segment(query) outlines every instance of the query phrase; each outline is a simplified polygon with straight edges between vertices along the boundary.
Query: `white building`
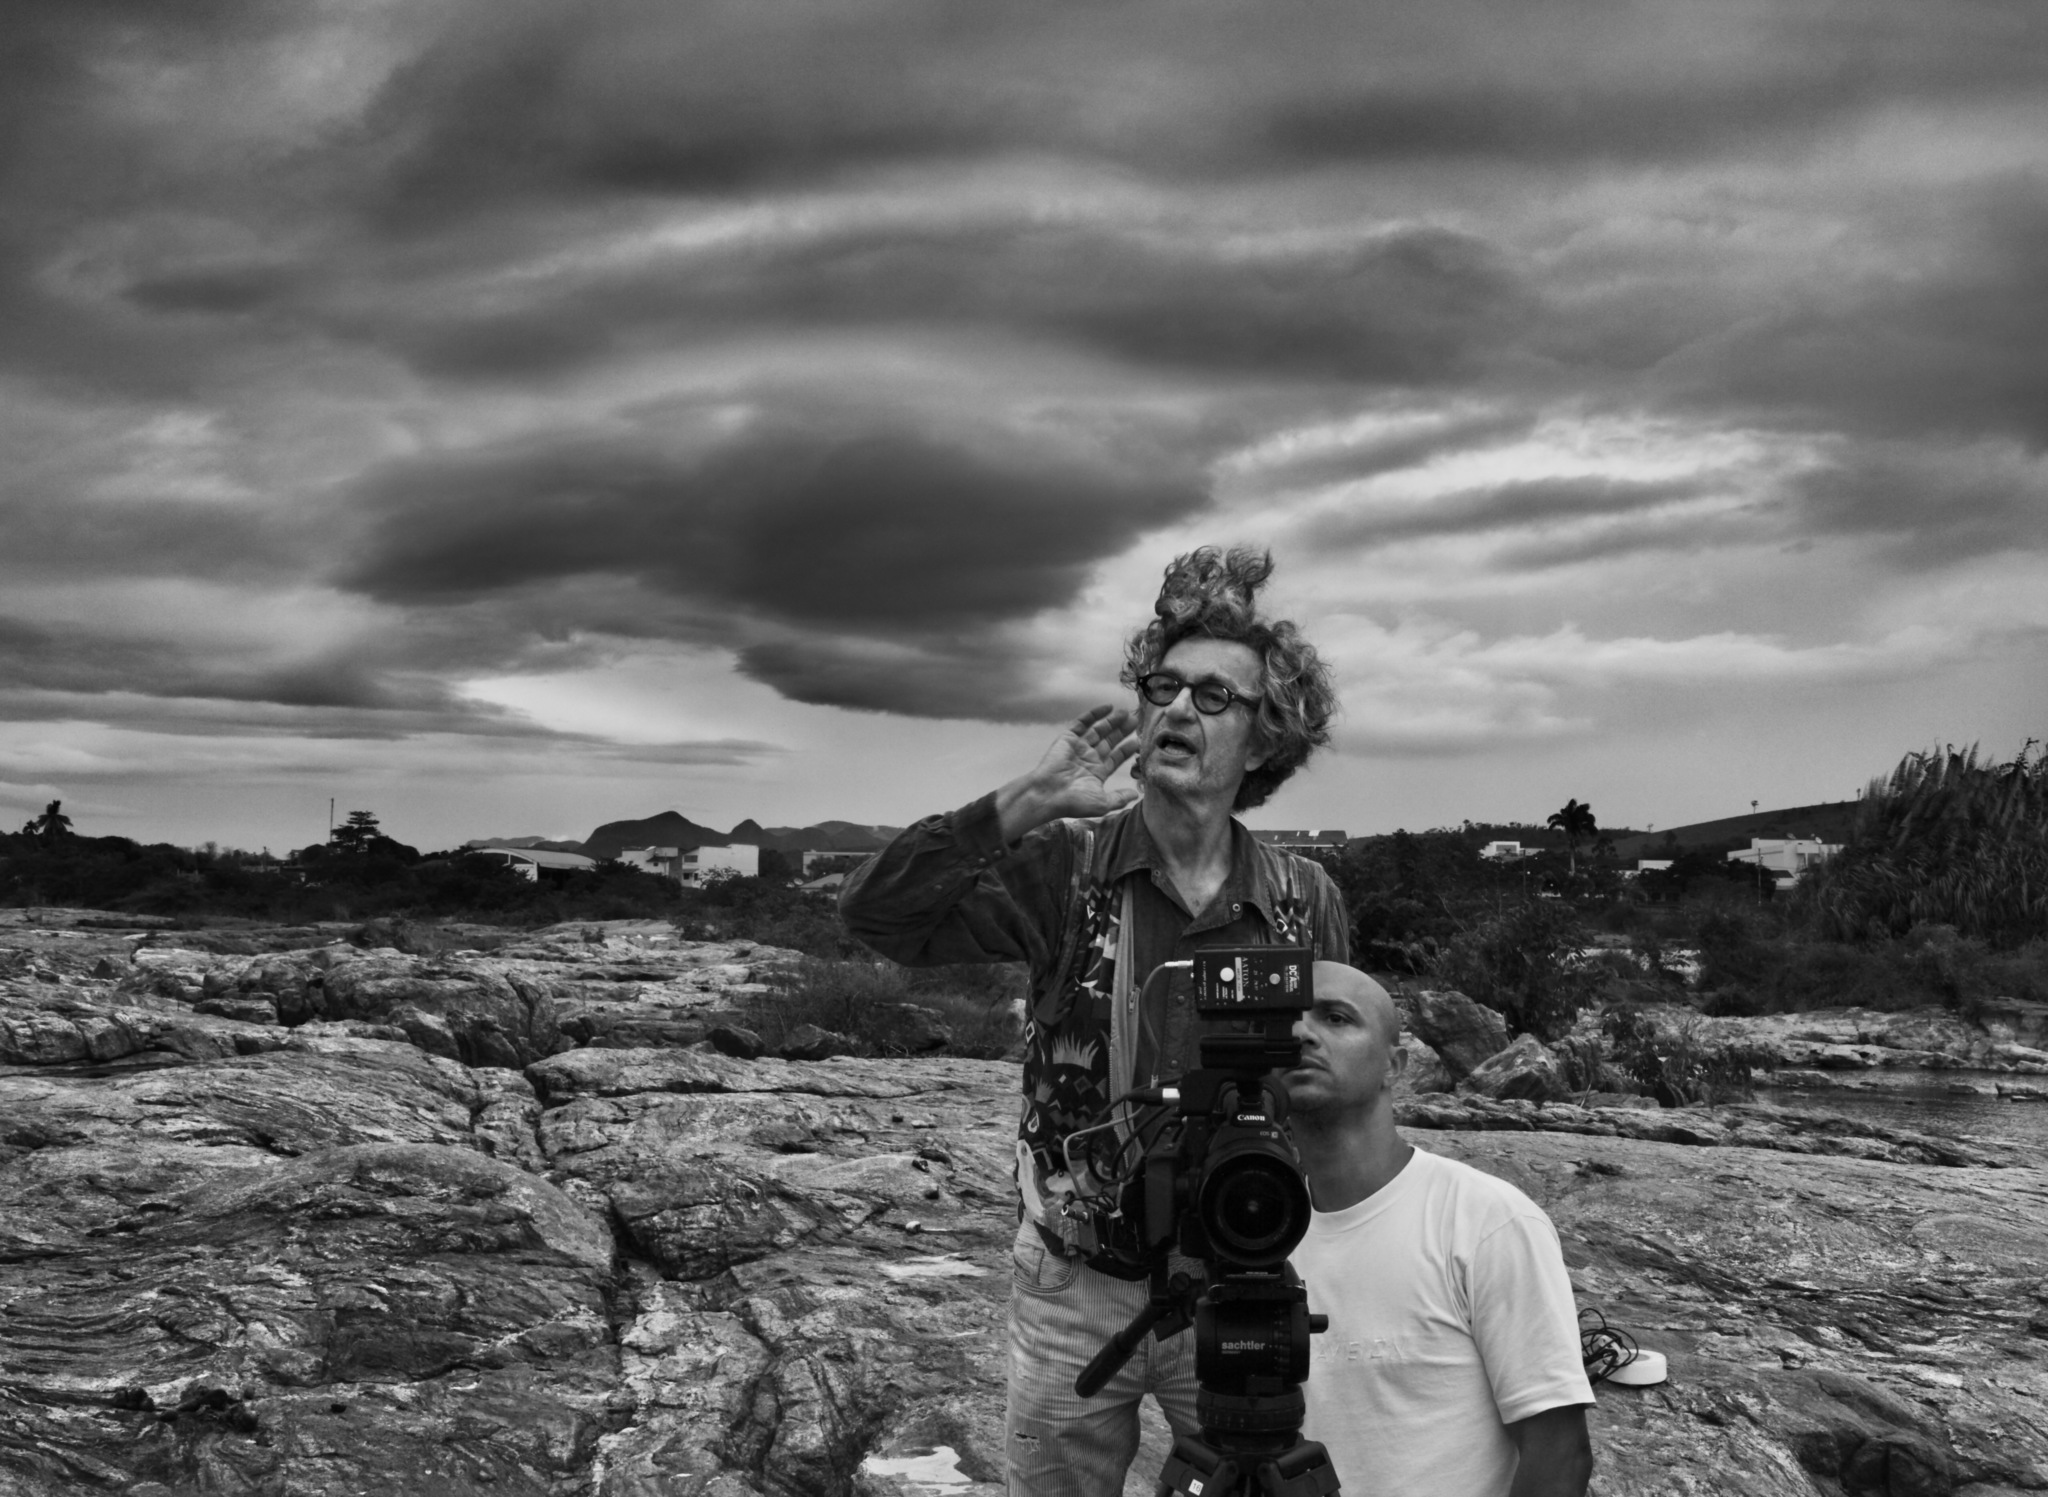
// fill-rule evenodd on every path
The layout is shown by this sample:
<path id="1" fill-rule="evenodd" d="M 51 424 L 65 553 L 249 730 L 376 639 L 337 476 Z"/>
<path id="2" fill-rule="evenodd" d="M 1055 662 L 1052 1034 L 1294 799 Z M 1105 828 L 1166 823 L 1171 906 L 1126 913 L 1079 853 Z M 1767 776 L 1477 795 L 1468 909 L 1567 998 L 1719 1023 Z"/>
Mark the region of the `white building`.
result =
<path id="1" fill-rule="evenodd" d="M 1752 838 L 1750 849 L 1730 851 L 1726 856 L 1729 862 L 1760 866 L 1780 883 L 1796 883 L 1810 869 L 1826 862 L 1842 850 L 1842 844 L 1828 844 L 1816 839 L 1770 839 Z"/>
<path id="2" fill-rule="evenodd" d="M 1345 830 L 1315 828 L 1311 829 L 1280 829 L 1270 830 L 1252 829 L 1251 834 L 1256 840 L 1282 849 L 1300 852 L 1340 852 L 1349 840 Z"/>
<path id="3" fill-rule="evenodd" d="M 1478 852 L 1478 857 L 1484 860 L 1501 861 L 1512 861 L 1535 855 L 1535 849 L 1524 848 L 1520 841 L 1505 841 L 1497 840 L 1486 843 Z"/>
<path id="4" fill-rule="evenodd" d="M 708 876 L 758 876 L 760 848 L 747 843 L 722 846 L 708 846 L 685 851 L 675 847 L 652 847 L 622 850 L 616 859 L 621 863 L 673 879 L 686 886 L 700 886 Z"/>
<path id="5" fill-rule="evenodd" d="M 699 885 L 710 875 L 758 877 L 760 848 L 745 843 L 722 846 L 705 846 L 683 854 L 679 880 L 686 885 Z"/>
<path id="6" fill-rule="evenodd" d="M 623 849 L 617 854 L 616 861 L 624 865 L 660 876 L 675 878 L 681 855 L 679 848 L 650 846 L 645 848 Z"/>

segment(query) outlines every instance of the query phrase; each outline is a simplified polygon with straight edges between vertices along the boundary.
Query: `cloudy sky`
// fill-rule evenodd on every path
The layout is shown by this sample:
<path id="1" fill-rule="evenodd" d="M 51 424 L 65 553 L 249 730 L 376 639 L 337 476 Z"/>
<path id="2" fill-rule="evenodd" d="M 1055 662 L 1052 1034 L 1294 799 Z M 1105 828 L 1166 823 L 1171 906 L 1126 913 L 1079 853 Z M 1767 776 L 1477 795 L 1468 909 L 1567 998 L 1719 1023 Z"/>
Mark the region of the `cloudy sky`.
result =
<path id="1" fill-rule="evenodd" d="M 323 836 L 330 795 L 422 847 L 678 809 L 703 822 L 903 821 L 965 800 L 1031 763 L 1062 714 L 1114 695 L 1117 658 L 1171 554 L 1210 540 L 1271 546 L 1275 597 L 1333 660 L 1345 704 L 1336 746 L 1253 820 L 1364 831 L 1544 815 L 1575 795 L 1611 824 L 1660 825 L 1848 795 L 1912 747 L 1973 739 L 2002 754 L 2048 728 L 2048 13 L 2038 0 L 1433 1 L 1211 0 L 8 0 L 0 40 L 0 816 L 22 817 L 59 795 L 81 831 L 282 848 Z"/>

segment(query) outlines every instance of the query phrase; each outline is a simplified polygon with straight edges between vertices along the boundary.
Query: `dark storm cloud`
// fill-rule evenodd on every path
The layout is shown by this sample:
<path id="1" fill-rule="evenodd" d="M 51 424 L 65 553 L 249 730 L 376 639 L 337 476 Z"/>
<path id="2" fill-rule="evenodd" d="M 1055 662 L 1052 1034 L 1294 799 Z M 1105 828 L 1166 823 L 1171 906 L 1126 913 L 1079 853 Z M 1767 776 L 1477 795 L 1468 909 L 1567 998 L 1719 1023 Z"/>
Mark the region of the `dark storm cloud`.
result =
<path id="1" fill-rule="evenodd" d="M 1803 533 L 1812 536 L 1866 537 L 1878 541 L 1895 566 L 1908 571 L 1932 570 L 1990 554 L 2048 551 L 2048 459 L 2004 444 L 1969 447 L 1933 447 L 1894 443 L 1861 445 L 1843 452 L 1839 461 L 1803 477 L 1793 488 Z"/>
<path id="2" fill-rule="evenodd" d="M 64 625 L 46 625 L 15 618 L 0 618 L 0 688 L 32 688 L 84 693 L 127 690 L 142 682 L 161 680 L 166 672 L 180 671 L 186 666 L 181 650 L 169 640 L 113 636 Z"/>
<path id="3" fill-rule="evenodd" d="M 917 324 L 1055 339 L 1144 364 L 1420 387 L 1496 381 L 1532 349 L 1567 383 L 1610 384 L 1666 294 L 1696 294 L 1618 264 L 1591 299 L 1612 312 L 1609 346 L 1574 343 L 1583 298 L 1567 313 L 1506 231 L 1410 222 L 1338 247 L 1223 251 L 1209 225 L 1163 225 L 1155 236 L 1037 221 L 846 230 L 801 243 L 767 243 L 541 293 L 465 293 L 548 220 L 593 223 L 664 200 L 701 206 L 707 191 L 755 200 L 859 166 L 925 171 L 1036 153 L 1109 164 L 1155 183 L 1200 174 L 1241 181 L 1390 160 L 1544 161 L 1583 175 L 1616 155 L 1679 163 L 1711 148 L 1775 161 L 1810 139 L 1812 126 L 1913 102 L 1977 101 L 2040 76 L 2047 40 L 2014 4 L 1866 7 L 1849 39 L 1828 6 L 1791 3 L 1745 9 L 1695 35 L 1683 9 L 1449 5 L 1408 16 L 1311 6 L 1281 26 L 1225 5 L 1111 15 L 1091 6 L 997 4 L 944 14 L 895 0 L 790 9 L 705 3 L 681 26 L 671 5 L 619 0 L 579 10 L 505 0 L 426 8 L 442 16 L 361 113 L 248 179 L 216 173 L 205 192 L 268 244 L 137 263 L 120 294 L 132 317 L 36 292 L 34 254 L 0 268 L 17 357 L 115 385 L 174 391 L 251 339 L 293 327 L 398 352 L 434 376 L 514 384 L 715 337 Z M 2044 362 L 2032 323 L 2002 335 L 1986 314 L 2039 300 L 2039 255 L 1973 268 L 1921 267 L 1908 304 L 1886 309 L 1897 288 L 1758 318 L 1752 305 L 1716 309 L 1741 331 L 1679 351 L 1698 378 L 1667 384 L 1678 398 L 1743 394 L 1828 428 L 1833 406 L 2039 431 Z M 132 162 L 158 148 L 98 119 L 112 110 L 92 64 L 140 50 L 180 57 L 227 30 L 306 25 L 312 13 L 216 4 L 183 18 L 112 24 L 135 8 L 37 8 L 39 47 L 61 60 L 52 102 L 82 141 L 68 191 L 75 206 L 106 190 L 148 202 L 154 178 Z M 1892 315 L 1912 350 L 1959 345 L 1938 378 L 1862 334 Z M 284 206 L 304 203 L 327 232 L 300 237 Z M 1970 325 L 2006 346 L 1990 361 L 1970 357 Z M 1135 91 L 1124 74 L 1142 45 L 1152 86 Z"/>
<path id="4" fill-rule="evenodd" d="M 909 6 L 869 3 L 770 17 L 751 6 L 699 3 L 679 28 L 673 8 L 626 2 L 609 6 L 609 26 L 591 27 L 588 12 L 522 5 L 473 11 L 385 89 L 363 130 L 392 160 L 368 204 L 378 220 L 400 230 L 425 227 L 521 198 L 726 193 L 816 180 L 846 166 L 984 151 L 1011 142 L 1030 120 L 963 89 L 950 92 L 925 73 L 946 56 Z M 951 28 L 956 38 L 982 31 L 1002 7 L 959 17 Z"/>
<path id="5" fill-rule="evenodd" d="M 683 628 L 745 647 L 748 671 L 809 701 L 820 698 L 791 634 L 850 662 L 886 645 L 899 669 L 845 675 L 840 704 L 954 716 L 1014 716 L 1017 689 L 980 668 L 1000 628 L 1071 600 L 1097 561 L 1122 551 L 1143 531 L 1194 515 L 1210 501 L 1182 463 L 1161 452 L 1105 454 L 1055 446 L 1049 437 L 964 440 L 892 428 L 771 418 L 701 453 L 672 454 L 647 443 L 565 441 L 412 461 L 379 474 L 358 497 L 370 525 L 363 551 L 340 579 L 345 586 L 412 608 L 491 598 L 516 613 L 520 595 L 570 578 L 627 579 L 653 601 L 642 621 L 652 632 L 664 603 L 688 616 Z"/>
<path id="6" fill-rule="evenodd" d="M 2024 461 L 1957 456 L 1987 438 L 2048 443 L 2048 188 L 2023 170 L 1991 182 L 1950 164 L 1919 218 L 1870 154 L 1887 113 L 1920 118 L 1928 142 L 2039 85 L 2048 38 L 2035 2 L 1675 4 L 1305 4 L 1287 12 L 1202 0 L 1109 7 L 1055 0 L 922 1 L 425 0 L 363 8 L 237 0 L 22 0 L 0 19 L 0 363 L 52 407 L 147 395 L 222 414 L 225 446 L 272 447 L 249 472 L 345 475 L 317 523 L 281 517 L 306 495 L 102 502 L 104 465 L 7 480 L 7 562 L 41 583 L 158 575 L 300 584 L 330 578 L 383 605 L 384 636 L 282 663 L 255 641 L 229 659 L 166 618 L 157 633 L 0 623 L 0 689 L 206 701 L 313 733 L 530 733 L 444 684 L 476 673 L 589 663 L 592 634 L 729 646 L 746 673 L 797 700 L 930 715 L 1048 716 L 1020 624 L 1073 600 L 1098 565 L 1209 503 L 1201 468 L 1222 445 L 1186 434 L 1237 417 L 1242 446 L 1412 395 L 1499 413 L 1292 460 L 1252 474 L 1268 490 L 1336 485 L 1587 413 L 1776 429 L 1837 456 L 1765 520 L 1691 514 L 1685 485 L 1524 482 L 1324 520 L 1309 538 L 1331 548 L 1432 536 L 1502 536 L 1501 567 L 1756 535 L 1875 537 L 1909 565 L 2038 544 L 2039 490 Z M 758 351 L 867 339 L 909 364 L 944 342 L 953 389 L 887 419 L 799 411 L 716 441 L 666 439 L 636 413 L 674 388 L 728 387 Z M 1095 399 L 1118 411 L 1175 405 L 1182 443 L 1096 440 L 1072 409 Z M 991 435 L 1039 366 L 1094 382 L 1081 397 L 1047 383 L 1023 396 L 1068 412 L 1037 435 Z M 120 419 L 113 406 L 65 437 L 86 452 Z M 348 464 L 427 449 L 348 482 Z M 1929 452 L 1835 450 L 1922 439 Z"/>
<path id="7" fill-rule="evenodd" d="M 1950 27 L 1948 14 L 1923 10 L 1920 18 L 1874 16 L 1873 33 L 1860 48 L 1798 21 L 1796 6 L 1784 7 L 1781 49 L 1762 41 L 1747 57 L 1699 59 L 1647 52 L 1634 69 L 1614 67 L 1621 57 L 1595 48 L 1560 69 L 1506 71 L 1482 78 L 1372 79 L 1321 97 L 1275 99 L 1267 111 L 1264 144 L 1280 160 L 1362 162 L 1469 159 L 1535 164 L 1614 162 L 1688 163 L 1702 157 L 1796 150 L 1853 118 L 1909 100 L 1978 102 L 2002 90 L 2020 96 L 2037 87 L 2047 49 L 2039 27 L 2026 24 L 2011 4 L 1971 8 L 2007 22 L 1987 35 Z"/>
<path id="8" fill-rule="evenodd" d="M 1160 176 L 1268 175 L 1314 163 L 1459 158 L 1505 161 L 1686 160 L 1706 153 L 1775 148 L 1900 99 L 1969 101 L 2034 87 L 2047 43 L 2024 0 L 1960 0 L 1939 10 L 1898 0 L 1859 7 L 1852 23 L 1824 0 L 1723 7 L 1708 24 L 1683 5 L 1455 4 L 1361 13 L 1354 5 L 1299 5 L 1285 14 L 1197 1 L 1112 8 L 1033 1 L 950 8 L 872 0 L 825 6 L 698 3 L 679 27 L 672 6 L 615 0 L 600 13 L 497 1 L 470 9 L 389 85 L 365 123 L 364 138 L 389 168 L 375 184 L 377 212 L 393 224 L 435 223 L 519 198 L 745 193 L 828 179 L 849 169 L 1028 152 L 1119 164 Z"/>
<path id="9" fill-rule="evenodd" d="M 1943 237 L 1907 275 L 1890 266 L 1876 274 L 1841 277 L 1779 293 L 1777 308 L 1739 321 L 1673 359 L 1655 383 L 1684 403 L 1708 403 L 1778 425 L 1802 425 L 1882 438 L 1909 432 L 1941 437 L 2011 434 L 2038 450 L 2048 442 L 2048 178 L 2009 176 L 1953 192 L 1942 205 Z"/>
<path id="10" fill-rule="evenodd" d="M 0 551 L 0 576 L 45 582 L 67 579 L 201 576 L 217 579 L 293 576 L 304 570 L 307 530 L 271 508 L 244 502 L 189 501 L 162 497 L 99 502 L 82 500 L 61 490 L 9 494 L 0 489 L 0 526 L 5 526 L 6 544 Z"/>
<path id="11" fill-rule="evenodd" d="M 49 130 L 53 112 L 62 115 L 96 86 L 95 63 L 115 47 L 151 37 L 178 47 L 200 45 L 263 14 L 280 15 L 279 8 L 260 5 L 253 0 L 193 0 L 170 8 L 150 0 L 12 0 L 0 13 L 0 174 L 18 172 L 26 136 Z"/>
<path id="12" fill-rule="evenodd" d="M 799 640 L 766 642 L 743 647 L 737 656 L 741 672 L 793 700 L 818 705 L 937 718 L 971 715 L 986 721 L 1040 723 L 1076 714 L 1093 701 L 1046 691 L 1044 666 L 990 641 L 931 638 L 879 648 L 870 642 L 819 632 Z"/>
<path id="13" fill-rule="evenodd" d="M 189 698 L 365 712 L 472 712 L 438 681 L 380 673 L 365 662 L 337 657 L 282 666 L 215 656 L 176 640 L 119 626 L 95 628 L 72 624 L 42 624 L 0 617 L 0 689 L 56 692 L 83 695 L 123 692 L 150 698 Z"/>
<path id="14" fill-rule="evenodd" d="M 401 313 L 373 335 L 409 351 L 420 368 L 445 377 L 514 382 L 708 334 L 911 325 L 979 327 L 1077 343 L 1120 358 L 1176 367 L 1342 378 L 1369 384 L 1434 384 L 1476 367 L 1520 333 L 1536 313 L 1535 300 L 1502 253 L 1475 235 L 1424 227 L 1395 229 L 1334 244 L 1218 248 L 1167 228 L 1139 235 L 1089 225 L 1044 226 L 1017 221 L 996 224 L 863 227 L 796 242 L 743 245 L 679 265 L 665 262 L 509 311 Z"/>
<path id="15" fill-rule="evenodd" d="M 453 600 L 581 574 L 631 575 L 656 590 L 787 620 L 865 628 L 950 620 L 968 625 L 1021 618 L 1070 598 L 1092 563 L 1128 544 L 1142 530 L 1188 516 L 1207 503 L 1203 491 L 1186 477 L 1096 467 L 1050 451 L 990 453 L 907 432 L 837 433 L 774 425 L 701 456 L 672 456 L 615 442 L 546 444 L 420 460 L 388 470 L 367 484 L 362 501 L 374 524 L 366 551 L 341 580 L 388 602 Z"/>
<path id="16" fill-rule="evenodd" d="M 192 126 L 215 122 L 151 120 L 145 100 L 158 80 L 204 62 L 225 48 L 289 35 L 306 23 L 313 6 L 285 0 L 199 0 L 167 6 L 144 0 L 10 0 L 0 11 L 0 327 L 0 369 L 21 368 L 73 389 L 179 396 L 206 382 L 207 364 L 232 350 L 232 335 L 207 326 L 144 326 L 69 281 L 80 262 L 92 268 L 105 246 L 80 256 L 81 240 L 99 232 L 118 243 L 124 222 L 161 206 L 180 213 L 215 207 L 259 221 L 276 186 L 244 159 L 177 159 Z M 208 102 L 229 113 L 236 102 L 224 96 Z"/>

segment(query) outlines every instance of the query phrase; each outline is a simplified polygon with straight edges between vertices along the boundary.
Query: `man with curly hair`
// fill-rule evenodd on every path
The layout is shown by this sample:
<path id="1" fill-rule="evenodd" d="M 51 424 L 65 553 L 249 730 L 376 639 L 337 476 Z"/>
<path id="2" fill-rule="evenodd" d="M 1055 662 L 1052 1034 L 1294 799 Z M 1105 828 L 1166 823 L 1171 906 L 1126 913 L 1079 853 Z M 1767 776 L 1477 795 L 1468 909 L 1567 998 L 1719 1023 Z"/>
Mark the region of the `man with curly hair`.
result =
<path id="1" fill-rule="evenodd" d="M 1170 563 L 1150 622 L 1130 638 L 1121 680 L 1137 692 L 1136 711 L 1100 705 L 1073 722 L 1034 769 L 960 810 L 918 822 L 846 880 L 839 905 L 849 930 L 881 954 L 911 965 L 1023 960 L 1032 974 L 1017 1159 L 1021 1219 L 1013 1250 L 1006 1464 L 1015 1497 L 1115 1497 L 1139 1442 L 1138 1404 L 1150 1392 L 1176 1432 L 1196 1434 L 1193 1337 L 1146 1342 L 1097 1397 L 1078 1399 L 1073 1382 L 1111 1333 L 1133 1319 L 1148 1299 L 1143 1273 L 1106 1250 L 1093 1210 L 1121 1166 L 1116 1132 L 1088 1129 L 1130 1088 L 1168 1082 L 1197 1065 L 1200 1023 L 1185 982 L 1147 979 L 1204 945 L 1304 944 L 1325 960 L 1348 961 L 1348 921 L 1333 883 L 1320 865 L 1259 843 L 1231 814 L 1260 805 L 1325 743 L 1335 702 L 1327 670 L 1293 624 L 1260 615 L 1256 596 L 1273 571 L 1269 553 L 1203 547 Z M 1108 783 L 1128 761 L 1137 789 Z"/>

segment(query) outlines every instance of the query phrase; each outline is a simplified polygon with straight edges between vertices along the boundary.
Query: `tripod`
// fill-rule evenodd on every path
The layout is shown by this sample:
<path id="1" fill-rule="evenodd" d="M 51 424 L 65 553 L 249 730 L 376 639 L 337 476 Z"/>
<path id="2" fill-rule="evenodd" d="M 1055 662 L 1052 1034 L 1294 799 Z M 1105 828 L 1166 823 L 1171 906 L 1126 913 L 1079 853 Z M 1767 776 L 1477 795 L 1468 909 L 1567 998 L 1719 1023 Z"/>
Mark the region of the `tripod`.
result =
<path id="1" fill-rule="evenodd" d="M 1337 1497 L 1340 1484 L 1323 1445 L 1300 1438 L 1305 1405 L 1301 1387 L 1308 1370 L 1311 1334 L 1327 1329 L 1327 1317 L 1308 1313 L 1305 1288 L 1285 1262 L 1274 1272 L 1231 1271 L 1198 1292 L 1186 1273 L 1170 1276 L 1163 1262 L 1154 1266 L 1148 1306 L 1103 1348 L 1076 1381 L 1076 1393 L 1093 1397 L 1150 1332 L 1163 1340 L 1192 1326 L 1196 1335 L 1197 1415 L 1202 1437 L 1178 1435 L 1160 1474 L 1155 1497 Z"/>
<path id="2" fill-rule="evenodd" d="M 1322 1444 L 1300 1438 L 1313 1334 L 1328 1329 L 1327 1317 L 1308 1313 L 1306 1291 L 1286 1258 L 1308 1228 L 1312 1198 L 1286 1130 L 1286 1092 L 1276 1078 L 1301 1061 L 1294 1023 L 1312 1004 L 1312 953 L 1304 947 L 1206 948 L 1192 958 L 1198 1014 L 1228 1026 L 1200 1037 L 1200 1066 L 1169 1086 L 1125 1096 L 1169 1111 L 1145 1145 L 1142 1175 L 1117 1165 L 1104 1173 L 1119 1193 L 1112 1219 L 1137 1228 L 1128 1256 L 1149 1264 L 1151 1289 L 1146 1308 L 1105 1346 L 1076 1380 L 1076 1395 L 1093 1398 L 1150 1332 L 1161 1340 L 1194 1328 L 1200 1437 L 1178 1436 L 1162 1472 L 1157 1497 L 1336 1497 L 1339 1483 Z M 1182 1253 L 1205 1264 L 1207 1282 L 1198 1291 L 1188 1273 L 1169 1273 L 1169 1251 L 1176 1242 Z"/>

